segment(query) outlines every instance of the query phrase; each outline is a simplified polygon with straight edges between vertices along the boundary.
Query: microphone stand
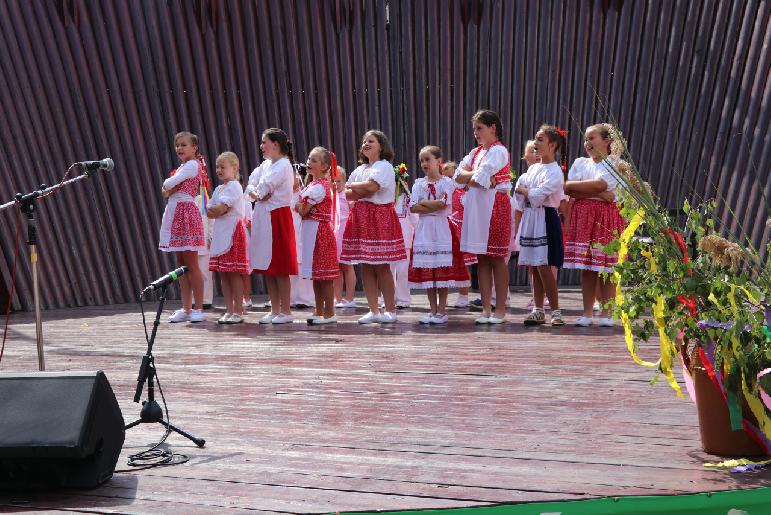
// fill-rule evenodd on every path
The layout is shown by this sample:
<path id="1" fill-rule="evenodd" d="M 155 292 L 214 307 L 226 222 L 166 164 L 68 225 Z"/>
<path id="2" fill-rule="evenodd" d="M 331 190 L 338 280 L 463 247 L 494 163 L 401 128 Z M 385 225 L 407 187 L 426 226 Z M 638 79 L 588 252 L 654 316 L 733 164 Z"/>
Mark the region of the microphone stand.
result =
<path id="1" fill-rule="evenodd" d="M 206 441 L 192 435 L 163 419 L 163 410 L 154 398 L 154 378 L 156 374 L 152 350 L 166 297 L 168 284 L 164 284 L 162 289 L 156 314 L 146 353 L 143 357 L 140 367 L 134 399 L 135 404 L 139 402 L 145 382 L 147 382 L 147 400 L 143 401 L 140 413 L 140 418 L 126 425 L 123 430 L 127 430 L 141 423 L 160 423 L 168 429 L 178 433 L 192 441 L 200 448 L 204 447 Z"/>
<path id="2" fill-rule="evenodd" d="M 17 193 L 14 199 L 0 206 L 0 212 L 15 205 L 19 207 L 20 211 L 26 215 L 27 221 L 27 241 L 32 273 L 36 334 L 37 351 L 39 371 L 45 371 L 45 366 L 40 305 L 38 270 L 39 255 L 37 248 L 37 223 L 34 215 L 35 211 L 35 202 L 38 198 L 43 197 L 64 186 L 90 177 L 94 171 L 85 170 L 83 174 L 51 187 L 41 184 L 38 189 L 26 194 Z"/>

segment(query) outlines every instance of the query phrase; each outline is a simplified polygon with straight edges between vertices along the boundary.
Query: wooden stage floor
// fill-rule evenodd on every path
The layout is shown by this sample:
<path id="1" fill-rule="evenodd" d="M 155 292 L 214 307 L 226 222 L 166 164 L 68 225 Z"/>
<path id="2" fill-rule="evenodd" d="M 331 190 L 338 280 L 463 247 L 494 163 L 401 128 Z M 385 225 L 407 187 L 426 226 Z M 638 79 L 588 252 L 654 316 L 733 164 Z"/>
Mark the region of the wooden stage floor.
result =
<path id="1" fill-rule="evenodd" d="M 167 447 L 191 458 L 185 465 L 128 471 L 125 457 L 155 443 L 163 434 L 161 425 L 143 425 L 129 430 L 114 478 L 95 490 L 68 492 L 0 493 L 0 511 L 51 510 L 138 513 L 205 513 L 224 512 L 297 513 L 463 507 L 496 504 L 646 494 L 675 494 L 771 485 L 771 472 L 735 474 L 704 469 L 703 462 L 718 460 L 701 452 L 695 408 L 689 399 L 678 399 L 666 384 L 649 385 L 653 373 L 634 364 L 626 350 L 620 328 L 525 328 L 521 323 L 527 294 L 513 293 L 509 322 L 499 327 L 474 326 L 475 313 L 455 310 L 445 327 L 421 327 L 416 320 L 426 312 L 425 296 L 414 295 L 418 305 L 401 313 L 394 326 L 360 326 L 354 322 L 362 307 L 343 314 L 344 323 L 322 327 L 257 325 L 258 309 L 243 326 L 219 326 L 215 323 L 161 325 L 153 352 L 173 423 L 208 441 L 202 450 L 177 434 L 170 437 Z M 140 360 L 146 349 L 137 305 L 47 311 L 43 313 L 47 371 L 104 369 L 127 421 L 137 418 L 140 405 L 132 403 Z M 0 372 L 37 371 L 33 318 L 26 313 L 13 315 Z M 575 290 L 562 295 L 569 323 L 577 313 L 581 294 Z M 642 353 L 653 358 L 653 345 Z M 212 321 L 220 312 L 209 312 Z"/>

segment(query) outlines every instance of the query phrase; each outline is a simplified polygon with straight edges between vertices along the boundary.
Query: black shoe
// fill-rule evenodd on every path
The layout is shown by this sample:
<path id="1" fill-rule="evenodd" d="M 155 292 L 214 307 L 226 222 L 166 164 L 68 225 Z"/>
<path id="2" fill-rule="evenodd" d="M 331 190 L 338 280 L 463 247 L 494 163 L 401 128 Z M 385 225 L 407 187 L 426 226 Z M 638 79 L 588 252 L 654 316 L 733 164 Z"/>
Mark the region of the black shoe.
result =
<path id="1" fill-rule="evenodd" d="M 213 308 L 213 305 L 210 303 L 204 303 L 202 306 L 203 309 L 205 310 L 209 310 Z"/>
<path id="2" fill-rule="evenodd" d="M 291 307 L 298 309 L 307 309 L 311 307 L 311 306 L 308 305 L 303 303 L 299 303 L 292 306 Z"/>

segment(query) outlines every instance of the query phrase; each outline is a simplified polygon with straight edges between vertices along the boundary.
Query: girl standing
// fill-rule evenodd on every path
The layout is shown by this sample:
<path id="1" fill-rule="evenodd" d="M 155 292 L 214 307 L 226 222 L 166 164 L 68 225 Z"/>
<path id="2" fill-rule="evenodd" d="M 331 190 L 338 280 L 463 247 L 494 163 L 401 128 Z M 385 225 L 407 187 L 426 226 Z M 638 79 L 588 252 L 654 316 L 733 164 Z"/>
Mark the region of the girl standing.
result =
<path id="1" fill-rule="evenodd" d="M 584 147 L 589 157 L 577 159 L 571 167 L 564 191 L 570 196 L 568 215 L 568 236 L 565 249 L 565 268 L 580 269 L 583 304 L 583 315 L 575 320 L 575 324 L 583 327 L 592 325 L 593 304 L 596 298 L 600 301 L 600 311 L 599 326 L 611 327 L 615 324 L 606 305 L 613 298 L 615 286 L 607 276 L 601 278 L 600 273 L 612 273 L 618 255 L 607 255 L 597 245 L 606 245 L 625 229 L 625 223 L 616 204 L 615 192 L 618 182 L 616 169 L 621 161 L 619 157 L 623 149 L 623 143 L 611 124 L 598 124 L 586 128 Z"/>
<path id="2" fill-rule="evenodd" d="M 419 215 L 419 221 L 415 230 L 408 276 L 410 287 L 426 289 L 432 313 L 418 320 L 422 324 L 443 324 L 447 322 L 446 305 L 449 286 L 468 287 L 471 282 L 460 251 L 460 242 L 451 229 L 451 224 L 449 220 L 451 200 L 455 187 L 454 180 L 442 175 L 442 153 L 440 148 L 435 146 L 426 146 L 419 152 L 419 161 L 425 177 L 416 180 L 411 192 L 410 211 Z"/>
<path id="3" fill-rule="evenodd" d="M 188 273 L 179 278 L 183 307 L 172 314 L 168 319 L 172 323 L 188 321 L 193 322 L 206 321 L 202 311 L 203 305 L 203 275 L 198 264 L 198 251 L 206 246 L 202 217 L 194 198 L 201 182 L 199 164 L 197 160 L 199 153 L 198 137 L 190 132 L 179 132 L 174 138 L 175 151 L 181 163 L 172 176 L 165 180 L 162 187 L 162 195 L 168 199 L 160 227 L 159 250 L 166 252 L 174 252 L 177 266 L 188 266 Z M 196 309 L 192 309 L 194 298 Z"/>
<path id="4" fill-rule="evenodd" d="M 336 208 L 330 173 L 336 173 L 337 165 L 334 154 L 322 147 L 315 147 L 310 153 L 307 160 L 308 170 L 314 180 L 300 193 L 299 201 L 295 206 L 295 210 L 302 216 L 301 233 L 303 254 L 300 275 L 303 279 L 312 279 L 315 299 L 315 314 L 307 319 L 308 325 L 318 325 L 338 322 L 334 310 L 334 296 L 333 281 L 340 276 L 337 254 L 337 246 L 333 226 Z"/>
<path id="5" fill-rule="evenodd" d="M 509 153 L 500 140 L 502 136 L 502 126 L 498 114 L 489 110 L 481 110 L 472 117 L 473 132 L 479 146 L 471 151 L 461 162 L 454 176 L 457 183 L 469 185 L 469 189 L 465 195 L 460 247 L 462 251 L 477 255 L 477 271 L 483 311 L 482 316 L 475 321 L 479 324 L 500 324 L 505 320 L 506 308 L 503 300 L 507 298 L 509 277 L 507 261 L 510 254 L 509 250 L 511 230 L 511 206 L 508 194 L 510 187 Z M 493 279 L 495 284 L 497 302 L 492 312 L 492 291 Z"/>
<path id="6" fill-rule="evenodd" d="M 247 256 L 247 246 L 246 233 L 243 221 L 243 189 L 238 181 L 239 161 L 234 152 L 224 152 L 216 159 L 216 174 L 221 184 L 214 191 L 207 208 L 207 217 L 214 219 L 210 252 L 209 269 L 220 273 L 220 280 L 227 312 L 217 321 L 221 324 L 234 324 L 243 323 L 243 277 L 248 275 L 250 271 Z"/>
<path id="7" fill-rule="evenodd" d="M 359 154 L 360 166 L 351 173 L 346 188 L 346 199 L 355 201 L 345 228 L 340 261 L 349 264 L 361 263 L 362 280 L 369 312 L 357 321 L 362 324 L 379 323 L 392 323 L 396 321 L 394 280 L 388 263 L 407 258 L 400 224 L 394 208 L 395 188 L 395 175 L 391 161 L 395 155 L 388 139 L 382 131 L 371 130 L 364 134 Z M 382 292 L 386 310 L 382 314 L 378 305 L 378 296 Z"/>
<path id="8" fill-rule="evenodd" d="M 259 320 L 260 324 L 281 324 L 293 322 L 294 318 L 291 313 L 290 302 L 290 275 L 296 275 L 298 271 L 294 230 L 290 205 L 293 191 L 294 173 L 290 160 L 292 156 L 292 146 L 285 132 L 276 128 L 270 128 L 263 133 L 260 147 L 265 158 L 264 162 L 251 173 L 246 193 L 255 203 L 248 251 L 251 268 L 264 276 L 271 303 L 271 312 Z"/>
<path id="9" fill-rule="evenodd" d="M 337 197 L 337 201 L 338 217 L 335 226 L 335 231 L 337 243 L 337 257 L 339 261 L 342 250 L 342 241 L 343 235 L 350 211 L 350 204 L 345 195 L 346 172 L 341 166 L 337 166 L 337 175 L 334 179 L 335 190 Z M 356 277 L 353 265 L 340 263 L 341 275 L 334 281 L 335 295 L 337 302 L 335 307 L 340 308 L 354 308 L 356 304 L 354 299 L 356 283 Z M 345 296 L 342 295 L 345 288 Z"/>
<path id="10" fill-rule="evenodd" d="M 554 126 L 542 125 L 535 137 L 534 147 L 540 159 L 540 163 L 532 164 L 521 178 L 515 192 L 518 209 L 522 214 L 516 241 L 520 248 L 518 264 L 529 267 L 533 286 L 534 308 L 524 321 L 525 325 L 545 324 L 544 295 L 548 297 L 551 308 L 551 325 L 556 326 L 564 325 L 558 299 L 557 283 L 551 267 L 562 267 L 564 248 L 563 250 L 562 228 L 558 212 L 562 195 L 564 179 L 562 168 L 555 162 L 555 156 L 558 150 L 565 156 L 566 141 L 562 133 Z"/>

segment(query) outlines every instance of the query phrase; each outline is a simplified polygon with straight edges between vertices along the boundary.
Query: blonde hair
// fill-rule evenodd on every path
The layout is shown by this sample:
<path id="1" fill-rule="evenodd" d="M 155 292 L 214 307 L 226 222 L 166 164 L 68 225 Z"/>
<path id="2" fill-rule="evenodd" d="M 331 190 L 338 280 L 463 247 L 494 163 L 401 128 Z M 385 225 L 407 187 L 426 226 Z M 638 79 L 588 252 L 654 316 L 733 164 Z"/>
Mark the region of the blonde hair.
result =
<path id="1" fill-rule="evenodd" d="M 535 143 L 535 140 L 530 139 L 532 140 L 527 140 L 525 144 L 524 150 L 526 153 L 529 147 L 534 147 Z"/>
<path id="2" fill-rule="evenodd" d="M 220 153 L 215 162 L 215 163 L 219 163 L 221 161 L 226 161 L 231 165 L 238 169 L 240 166 L 240 162 L 237 156 L 234 152 L 228 151 Z"/>
<path id="3" fill-rule="evenodd" d="M 346 171 L 343 167 L 338 165 L 337 168 L 338 175 L 338 179 L 342 179 L 344 182 L 347 178 L 347 174 Z"/>
<path id="4" fill-rule="evenodd" d="M 623 155 L 626 148 L 626 142 L 622 134 L 618 128 L 609 123 L 600 123 L 587 127 L 586 132 L 595 131 L 599 133 L 603 139 L 609 139 L 609 155 L 617 157 L 621 157 Z"/>
<path id="5" fill-rule="evenodd" d="M 449 161 L 445 163 L 443 167 L 443 170 L 446 174 L 447 170 L 455 171 L 458 167 L 458 164 L 454 161 Z"/>
<path id="6" fill-rule="evenodd" d="M 331 166 L 331 154 L 329 150 L 324 147 L 320 146 L 315 146 L 309 153 L 309 155 L 316 153 L 321 154 L 323 162 L 328 170 Z"/>

